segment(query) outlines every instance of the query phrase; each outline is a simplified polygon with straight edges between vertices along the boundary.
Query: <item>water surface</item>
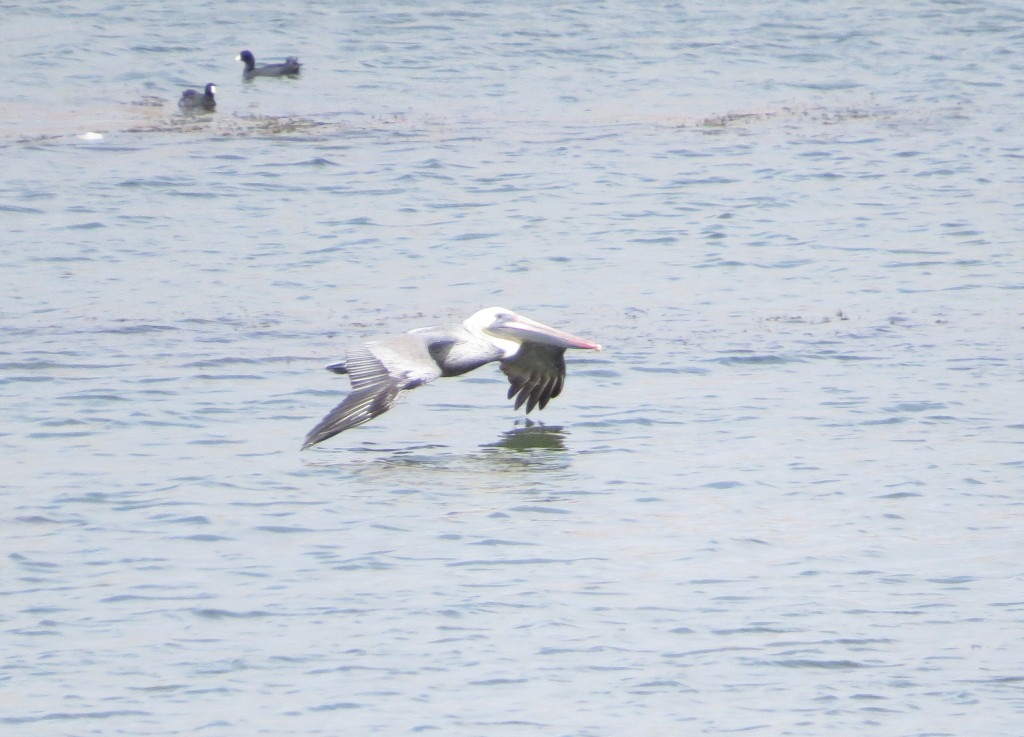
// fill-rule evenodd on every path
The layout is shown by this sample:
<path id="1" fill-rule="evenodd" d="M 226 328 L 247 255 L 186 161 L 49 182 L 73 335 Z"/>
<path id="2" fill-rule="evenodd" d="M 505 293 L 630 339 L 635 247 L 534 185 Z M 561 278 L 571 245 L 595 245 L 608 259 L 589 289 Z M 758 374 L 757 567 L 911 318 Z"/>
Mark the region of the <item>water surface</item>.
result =
<path id="1" fill-rule="evenodd" d="M 1022 442 L 1021 71 L 1021 10 L 1011 3 L 690 3 L 683 9 L 643 3 L 311 3 L 294 12 L 266 2 L 139 8 L 67 2 L 8 7 L 0 36 L 10 52 L 0 137 L 4 166 L 0 377 L 4 570 L 4 724 L 21 734 L 226 735 L 403 734 L 496 735 L 731 734 L 1018 735 L 1024 703 L 1020 668 Z M 605 344 L 604 353 L 570 353 L 566 392 L 529 422 L 512 411 L 496 368 L 419 389 L 388 415 L 301 454 L 300 439 L 346 392 L 347 380 L 322 369 L 359 338 L 459 319 L 496 303 Z M 306 63 L 300 79 L 243 82 L 234 56 L 246 47 L 267 63 L 296 53 Z M 182 88 L 218 84 L 218 112 L 185 120 L 175 113 Z"/>

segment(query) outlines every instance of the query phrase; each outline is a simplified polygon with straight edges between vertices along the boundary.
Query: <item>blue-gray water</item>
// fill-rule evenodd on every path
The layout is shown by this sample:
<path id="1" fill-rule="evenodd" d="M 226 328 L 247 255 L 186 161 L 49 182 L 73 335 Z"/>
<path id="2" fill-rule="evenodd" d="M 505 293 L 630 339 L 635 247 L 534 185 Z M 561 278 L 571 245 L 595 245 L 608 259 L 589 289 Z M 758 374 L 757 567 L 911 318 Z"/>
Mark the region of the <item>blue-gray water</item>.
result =
<path id="1" fill-rule="evenodd" d="M 123 4 L 73 1 L 5 5 L 0 128 L 3 293 L 0 299 L 1 726 L 13 735 L 396 735 L 612 737 L 708 734 L 1020 737 L 1024 715 L 1024 400 L 1024 175 L 1024 10 L 1015 2 L 617 2 L 384 2 Z M 322 370 L 359 338 L 458 319 L 496 303 L 605 344 L 604 353 L 570 352 L 567 390 L 528 426 L 505 401 L 505 378 L 493 367 L 415 391 L 402 406 L 307 453 L 297 451 L 303 436 L 348 390 L 347 379 Z M 234 56 L 247 47 L 264 63 L 297 53 L 306 64 L 300 79 L 242 82 Z M 218 112 L 183 121 L 175 113 L 182 88 L 218 84 Z"/>

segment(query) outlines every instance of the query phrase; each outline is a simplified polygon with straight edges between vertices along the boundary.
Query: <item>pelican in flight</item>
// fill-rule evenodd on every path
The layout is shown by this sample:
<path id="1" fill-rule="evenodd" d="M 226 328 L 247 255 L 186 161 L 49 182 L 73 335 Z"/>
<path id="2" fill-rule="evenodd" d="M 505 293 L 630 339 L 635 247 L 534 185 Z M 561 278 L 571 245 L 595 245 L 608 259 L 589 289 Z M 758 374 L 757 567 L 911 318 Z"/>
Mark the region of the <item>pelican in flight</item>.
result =
<path id="1" fill-rule="evenodd" d="M 525 404 L 527 414 L 536 407 L 541 409 L 562 391 L 566 370 L 563 353 L 569 348 L 601 350 L 600 345 L 532 320 L 500 307 L 491 307 L 477 312 L 459 325 L 421 328 L 401 335 L 372 340 L 349 348 L 345 361 L 326 367 L 331 371 L 349 375 L 353 391 L 308 433 L 302 447 L 307 448 L 372 419 L 389 410 L 403 393 L 441 377 L 459 376 L 496 360 L 510 381 L 508 399 L 515 397 L 515 410 Z"/>

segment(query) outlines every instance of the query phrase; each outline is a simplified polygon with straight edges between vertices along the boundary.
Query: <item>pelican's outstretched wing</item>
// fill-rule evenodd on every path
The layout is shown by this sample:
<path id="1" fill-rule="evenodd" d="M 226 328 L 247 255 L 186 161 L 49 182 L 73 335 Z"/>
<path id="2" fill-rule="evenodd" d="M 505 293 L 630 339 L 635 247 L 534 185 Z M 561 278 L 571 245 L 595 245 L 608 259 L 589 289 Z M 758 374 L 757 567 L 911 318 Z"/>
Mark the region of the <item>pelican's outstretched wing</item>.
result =
<path id="1" fill-rule="evenodd" d="M 564 358 L 565 348 L 536 343 L 524 343 L 512 357 L 501 361 L 501 369 L 508 377 L 510 384 L 508 398 L 516 397 L 515 410 L 525 403 L 527 414 L 536 406 L 543 410 L 549 400 L 559 395 L 563 387 L 566 370 Z"/>
<path id="2" fill-rule="evenodd" d="M 332 367 L 337 373 L 340 366 L 349 374 L 352 386 L 352 392 L 310 431 L 301 447 L 307 448 L 332 437 L 343 431 L 362 424 L 387 411 L 394 405 L 401 393 L 438 378 L 442 371 L 431 358 L 425 342 L 422 338 L 407 334 L 355 346 L 347 352 L 344 364 L 336 364 Z"/>

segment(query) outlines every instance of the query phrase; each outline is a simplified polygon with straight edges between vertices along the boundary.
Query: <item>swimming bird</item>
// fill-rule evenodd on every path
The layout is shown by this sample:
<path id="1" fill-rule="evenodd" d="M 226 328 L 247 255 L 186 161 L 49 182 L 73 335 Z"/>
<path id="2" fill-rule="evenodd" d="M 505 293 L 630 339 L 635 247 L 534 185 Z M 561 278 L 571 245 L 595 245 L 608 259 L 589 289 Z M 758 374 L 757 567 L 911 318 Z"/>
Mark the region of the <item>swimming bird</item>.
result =
<path id="1" fill-rule="evenodd" d="M 201 109 L 207 111 L 213 111 L 216 105 L 214 94 L 216 90 L 214 83 L 208 83 L 205 88 L 202 94 L 192 89 L 185 90 L 182 95 L 179 101 L 179 108 L 184 111 L 193 111 L 197 109 Z"/>
<path id="2" fill-rule="evenodd" d="M 299 74 L 301 65 L 296 57 L 287 57 L 284 63 L 264 65 L 256 68 L 254 55 L 248 50 L 244 50 L 236 57 L 236 61 L 241 61 L 246 65 L 242 76 L 247 79 L 260 76 L 274 77 Z"/>
<path id="3" fill-rule="evenodd" d="M 352 387 L 351 393 L 308 433 L 302 447 L 307 448 L 372 419 L 389 410 L 403 393 L 441 377 L 458 376 L 497 360 L 510 383 L 508 398 L 516 397 L 514 408 L 519 409 L 525 402 L 527 414 L 536 407 L 541 409 L 562 391 L 566 371 L 563 353 L 569 348 L 602 350 L 600 345 L 532 320 L 502 307 L 491 307 L 479 311 L 461 323 L 452 326 L 419 328 L 401 335 L 371 340 L 348 349 L 345 361 L 328 366 L 328 370 L 349 375 Z"/>

